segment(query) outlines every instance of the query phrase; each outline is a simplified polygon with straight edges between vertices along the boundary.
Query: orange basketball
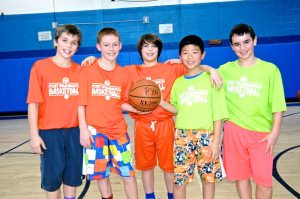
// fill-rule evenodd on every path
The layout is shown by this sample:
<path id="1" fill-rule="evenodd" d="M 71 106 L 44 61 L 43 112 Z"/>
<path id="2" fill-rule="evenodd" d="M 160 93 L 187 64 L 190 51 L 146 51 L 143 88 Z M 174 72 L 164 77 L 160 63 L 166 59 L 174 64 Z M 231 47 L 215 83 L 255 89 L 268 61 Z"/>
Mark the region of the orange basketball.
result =
<path id="1" fill-rule="evenodd" d="M 297 93 L 297 100 L 300 101 L 300 90 L 298 90 Z"/>
<path id="2" fill-rule="evenodd" d="M 157 106 L 158 108 L 161 98 L 161 92 L 157 84 L 154 82 L 150 80 L 143 79 L 138 81 L 133 84 L 129 91 L 129 104 L 133 106 L 137 110 L 145 112 L 154 110 Z"/>

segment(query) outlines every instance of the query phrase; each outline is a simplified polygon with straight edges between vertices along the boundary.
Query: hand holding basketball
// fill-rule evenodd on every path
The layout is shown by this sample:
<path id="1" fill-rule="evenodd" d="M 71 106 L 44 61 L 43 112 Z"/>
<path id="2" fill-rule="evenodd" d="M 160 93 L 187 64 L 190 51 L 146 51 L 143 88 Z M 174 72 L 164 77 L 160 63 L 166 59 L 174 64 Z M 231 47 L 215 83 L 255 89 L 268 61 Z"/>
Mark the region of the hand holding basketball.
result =
<path id="1" fill-rule="evenodd" d="M 150 80 L 143 79 L 138 81 L 133 84 L 129 91 L 129 104 L 139 111 L 146 112 L 153 111 L 159 104 L 161 100 L 161 92 L 157 84 L 154 82 Z"/>

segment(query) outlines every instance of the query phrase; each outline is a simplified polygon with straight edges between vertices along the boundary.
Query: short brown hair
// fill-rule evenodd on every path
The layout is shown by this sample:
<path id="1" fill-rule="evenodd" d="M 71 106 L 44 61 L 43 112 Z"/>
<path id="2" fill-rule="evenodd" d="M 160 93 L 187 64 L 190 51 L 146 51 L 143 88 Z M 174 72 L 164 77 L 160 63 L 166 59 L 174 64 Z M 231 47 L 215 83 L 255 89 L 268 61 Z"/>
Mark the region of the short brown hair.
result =
<path id="1" fill-rule="evenodd" d="M 57 43 L 59 36 L 60 38 L 63 33 L 65 33 L 70 34 L 74 36 L 77 35 L 78 39 L 78 49 L 81 45 L 82 39 L 82 34 L 79 28 L 76 26 L 72 24 L 66 24 L 61 26 L 60 26 L 56 28 L 55 33 L 55 40 Z"/>
<path id="2" fill-rule="evenodd" d="M 116 29 L 110 28 L 105 28 L 101 29 L 98 33 L 97 38 L 97 43 L 100 44 L 102 37 L 106 35 L 113 35 L 119 38 L 120 42 L 121 40 L 120 41 L 120 36 L 118 32 L 119 31 L 114 30 Z"/>
<path id="3" fill-rule="evenodd" d="M 154 34 L 146 34 L 142 35 L 138 42 L 137 46 L 139 54 L 143 60 L 141 51 L 143 47 L 143 45 L 147 42 L 153 44 L 158 47 L 158 57 L 156 58 L 159 58 L 162 50 L 163 45 L 162 42 L 158 36 Z"/>

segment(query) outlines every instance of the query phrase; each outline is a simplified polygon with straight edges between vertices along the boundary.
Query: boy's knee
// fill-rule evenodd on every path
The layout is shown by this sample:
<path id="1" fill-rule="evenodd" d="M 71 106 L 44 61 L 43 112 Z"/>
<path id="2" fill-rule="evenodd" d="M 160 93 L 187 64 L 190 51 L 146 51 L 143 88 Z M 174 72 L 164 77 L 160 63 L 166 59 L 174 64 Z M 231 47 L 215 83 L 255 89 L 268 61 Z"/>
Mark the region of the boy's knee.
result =
<path id="1" fill-rule="evenodd" d="M 135 183 L 136 181 L 136 180 L 134 176 L 131 176 L 127 177 L 122 177 L 124 182 L 127 183 Z"/>
<path id="2" fill-rule="evenodd" d="M 174 190 L 178 191 L 182 191 L 185 190 L 187 185 L 185 184 L 180 185 L 176 184 L 174 186 Z"/>

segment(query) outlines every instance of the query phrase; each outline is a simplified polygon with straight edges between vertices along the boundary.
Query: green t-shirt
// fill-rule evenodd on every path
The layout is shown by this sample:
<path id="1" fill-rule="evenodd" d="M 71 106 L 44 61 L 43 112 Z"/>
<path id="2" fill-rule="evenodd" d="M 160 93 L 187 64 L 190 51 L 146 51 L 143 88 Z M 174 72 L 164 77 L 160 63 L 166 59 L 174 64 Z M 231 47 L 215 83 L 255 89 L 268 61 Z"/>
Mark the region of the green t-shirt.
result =
<path id="1" fill-rule="evenodd" d="M 237 61 L 227 63 L 219 67 L 219 71 L 223 79 L 226 99 L 229 116 L 229 120 L 242 127 L 250 130 L 262 132 L 270 132 L 272 128 L 273 113 L 284 111 L 286 110 L 286 106 L 282 81 L 280 71 L 274 64 L 258 59 L 257 62 L 253 67 L 243 67 L 239 66 Z"/>
<path id="2" fill-rule="evenodd" d="M 175 82 L 172 88 L 171 95 L 170 103 L 175 106 L 178 111 L 176 118 L 176 128 L 181 129 L 198 129 L 213 130 L 213 122 L 218 120 L 222 120 L 228 118 L 228 113 L 227 111 L 225 97 L 223 89 L 222 88 L 219 92 L 215 86 L 212 88 L 210 81 L 210 77 L 207 73 L 203 73 L 199 75 L 192 78 L 187 78 L 183 76 L 179 77 Z"/>

